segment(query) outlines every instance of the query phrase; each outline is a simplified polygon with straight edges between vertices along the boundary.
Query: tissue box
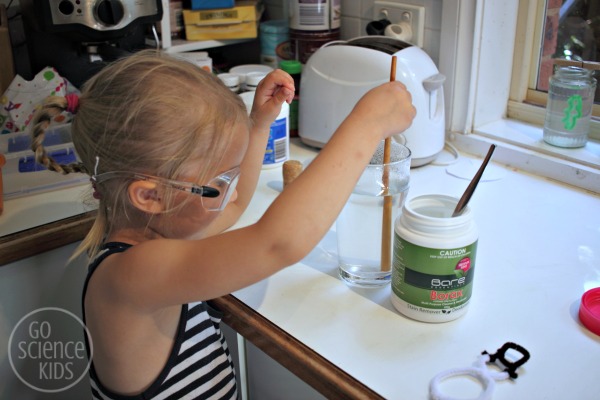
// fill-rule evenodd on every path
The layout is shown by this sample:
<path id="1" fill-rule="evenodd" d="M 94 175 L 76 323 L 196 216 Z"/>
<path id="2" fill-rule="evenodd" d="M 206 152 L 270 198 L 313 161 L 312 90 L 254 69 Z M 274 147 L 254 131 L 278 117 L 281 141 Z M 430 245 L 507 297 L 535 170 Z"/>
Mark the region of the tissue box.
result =
<path id="1" fill-rule="evenodd" d="M 235 0 L 185 0 L 184 3 L 185 8 L 188 8 L 192 10 L 202 10 L 211 9 L 228 8 L 232 8 L 235 4 Z"/>
<path id="2" fill-rule="evenodd" d="M 256 38 L 258 24 L 263 10 L 263 6 L 261 1 L 254 0 L 236 1 L 234 8 L 229 8 L 206 10 L 183 10 L 183 15 L 185 27 L 186 40 L 216 40 L 237 39 Z"/>
<path id="3" fill-rule="evenodd" d="M 85 174 L 75 173 L 64 175 L 53 171 L 49 171 L 43 166 L 35 162 L 34 154 L 30 147 L 31 141 L 29 133 L 21 132 L 0 135 L 0 153 L 4 155 L 6 163 L 2 168 L 3 191 L 5 200 L 20 197 L 32 193 L 41 192 L 88 182 L 90 177 Z M 43 142 L 46 150 L 56 161 L 62 164 L 67 164 L 79 161 L 71 140 L 70 123 L 52 127 L 47 130 Z"/>

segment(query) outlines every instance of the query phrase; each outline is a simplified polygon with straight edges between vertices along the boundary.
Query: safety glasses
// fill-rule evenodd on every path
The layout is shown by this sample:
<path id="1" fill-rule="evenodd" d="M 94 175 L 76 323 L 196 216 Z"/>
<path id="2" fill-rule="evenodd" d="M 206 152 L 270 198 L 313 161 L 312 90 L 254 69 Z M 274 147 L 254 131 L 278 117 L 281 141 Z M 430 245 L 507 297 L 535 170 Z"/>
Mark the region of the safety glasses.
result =
<path id="1" fill-rule="evenodd" d="M 99 183 L 112 179 L 119 178 L 126 178 L 147 181 L 163 185 L 182 191 L 201 196 L 202 206 L 208 211 L 221 211 L 224 209 L 235 190 L 239 179 L 240 171 L 239 166 L 226 171 L 210 180 L 206 185 L 197 185 L 192 183 L 174 180 L 140 173 L 123 171 L 115 171 L 103 173 L 92 176 L 92 181 Z"/>

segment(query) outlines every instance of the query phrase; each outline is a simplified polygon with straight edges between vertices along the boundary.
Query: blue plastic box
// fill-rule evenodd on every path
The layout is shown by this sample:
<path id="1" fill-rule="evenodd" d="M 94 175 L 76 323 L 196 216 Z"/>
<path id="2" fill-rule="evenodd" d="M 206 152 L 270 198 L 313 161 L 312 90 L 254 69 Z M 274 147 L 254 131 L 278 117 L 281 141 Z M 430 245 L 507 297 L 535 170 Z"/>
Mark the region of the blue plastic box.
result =
<path id="1" fill-rule="evenodd" d="M 235 4 L 235 0 L 190 0 L 185 2 L 185 4 L 189 4 L 189 9 L 194 10 L 219 9 L 220 8 L 233 8 Z"/>
<path id="2" fill-rule="evenodd" d="M 0 152 L 6 157 L 6 164 L 1 170 L 4 186 L 3 191 L 5 200 L 21 197 L 29 194 L 67 187 L 89 182 L 89 176 L 81 173 L 75 173 L 64 175 L 56 172 L 50 171 L 35 161 L 34 152 L 30 149 L 31 139 L 28 132 L 15 133 L 0 135 Z M 47 131 L 43 143 L 46 150 L 57 162 L 64 164 L 79 161 L 71 140 L 71 124 L 51 126 Z"/>

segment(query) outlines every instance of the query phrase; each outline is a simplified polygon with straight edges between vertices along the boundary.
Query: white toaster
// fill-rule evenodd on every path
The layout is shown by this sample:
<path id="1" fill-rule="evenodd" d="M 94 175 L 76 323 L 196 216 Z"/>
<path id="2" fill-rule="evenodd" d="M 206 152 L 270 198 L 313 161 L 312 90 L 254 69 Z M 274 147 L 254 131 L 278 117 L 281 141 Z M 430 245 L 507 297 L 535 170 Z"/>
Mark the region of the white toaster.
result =
<path id="1" fill-rule="evenodd" d="M 359 100 L 368 90 L 390 80 L 391 56 L 396 55 L 396 79 L 404 84 L 411 94 L 417 113 L 412 125 L 404 132 L 393 136 L 394 140 L 404 144 L 412 151 L 412 167 L 423 165 L 433 161 L 443 149 L 445 140 L 445 123 L 443 85 L 445 78 L 439 71 L 429 56 L 420 48 L 399 40 L 383 36 L 365 36 L 346 41 L 336 41 L 328 43 L 316 51 L 308 60 L 302 71 L 298 127 L 300 139 L 308 145 L 320 148 L 329 140 L 333 133 Z"/>

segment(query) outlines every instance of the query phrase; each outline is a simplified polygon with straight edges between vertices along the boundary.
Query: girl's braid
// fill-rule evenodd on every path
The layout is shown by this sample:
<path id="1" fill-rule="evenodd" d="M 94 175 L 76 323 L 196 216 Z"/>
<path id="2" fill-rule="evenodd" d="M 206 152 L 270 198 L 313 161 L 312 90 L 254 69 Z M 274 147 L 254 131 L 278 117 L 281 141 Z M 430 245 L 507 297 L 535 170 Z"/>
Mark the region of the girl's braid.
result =
<path id="1" fill-rule="evenodd" d="M 47 152 L 43 144 L 46 131 L 50 125 L 51 120 L 67 108 L 67 98 L 56 96 L 51 96 L 45 100 L 37 114 L 32 128 L 32 135 L 31 149 L 35 154 L 35 158 L 36 162 L 44 166 L 49 170 L 65 174 L 80 172 L 85 173 L 89 173 L 83 164 L 78 162 L 67 164 L 61 164 L 55 161 Z"/>

